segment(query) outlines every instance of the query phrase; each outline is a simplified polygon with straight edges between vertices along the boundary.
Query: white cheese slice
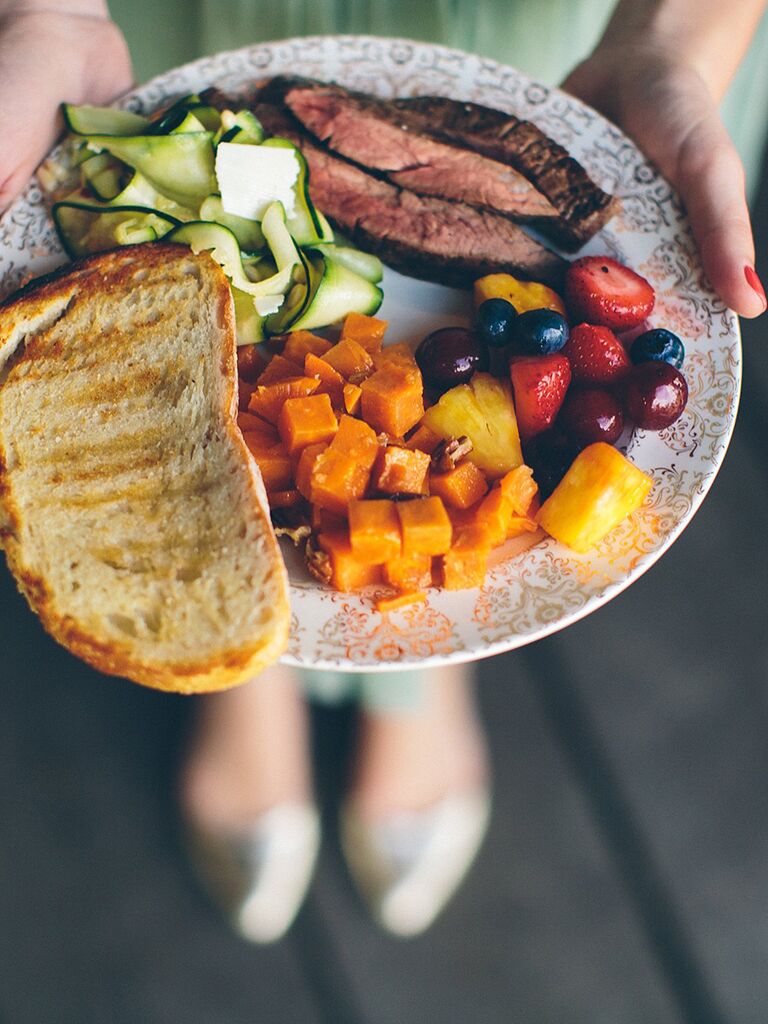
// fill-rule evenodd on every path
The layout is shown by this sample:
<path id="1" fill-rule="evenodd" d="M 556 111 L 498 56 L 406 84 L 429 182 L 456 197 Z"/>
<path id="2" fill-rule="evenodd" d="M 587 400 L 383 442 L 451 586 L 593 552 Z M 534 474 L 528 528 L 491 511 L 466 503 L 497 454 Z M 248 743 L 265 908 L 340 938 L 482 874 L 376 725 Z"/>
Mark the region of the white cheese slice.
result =
<path id="1" fill-rule="evenodd" d="M 254 305 L 258 314 L 262 317 L 278 312 L 281 307 L 284 300 L 284 295 L 267 295 L 254 298 Z"/>
<path id="2" fill-rule="evenodd" d="M 219 143 L 216 153 L 215 170 L 224 211 L 233 215 L 259 221 L 271 203 L 277 201 L 282 203 L 288 218 L 293 217 L 295 206 L 294 186 L 300 174 L 299 163 L 293 149 L 231 143 Z"/>

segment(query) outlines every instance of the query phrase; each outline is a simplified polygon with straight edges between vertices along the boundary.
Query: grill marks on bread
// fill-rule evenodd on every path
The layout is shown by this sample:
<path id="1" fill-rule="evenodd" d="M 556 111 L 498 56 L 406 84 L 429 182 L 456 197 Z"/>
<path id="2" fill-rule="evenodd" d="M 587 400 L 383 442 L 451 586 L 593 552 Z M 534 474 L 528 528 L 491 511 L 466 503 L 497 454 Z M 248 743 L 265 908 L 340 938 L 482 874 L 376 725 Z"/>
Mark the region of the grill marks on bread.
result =
<path id="1" fill-rule="evenodd" d="M 100 669 L 160 688 L 190 691 L 214 689 L 244 681 L 278 656 L 287 640 L 288 614 L 286 577 L 269 519 L 261 481 L 234 421 L 236 403 L 233 323 L 229 287 L 220 269 L 207 255 L 193 256 L 186 247 L 154 243 L 92 257 L 63 277 L 24 292 L 0 311 L 0 343 L 13 332 L 24 341 L 10 359 L 0 395 L 0 449 L 5 469 L 0 479 L 6 554 L 21 588 L 47 628 L 60 641 Z M 65 314 L 36 329 L 38 313 L 54 303 L 74 280 L 76 287 Z"/>

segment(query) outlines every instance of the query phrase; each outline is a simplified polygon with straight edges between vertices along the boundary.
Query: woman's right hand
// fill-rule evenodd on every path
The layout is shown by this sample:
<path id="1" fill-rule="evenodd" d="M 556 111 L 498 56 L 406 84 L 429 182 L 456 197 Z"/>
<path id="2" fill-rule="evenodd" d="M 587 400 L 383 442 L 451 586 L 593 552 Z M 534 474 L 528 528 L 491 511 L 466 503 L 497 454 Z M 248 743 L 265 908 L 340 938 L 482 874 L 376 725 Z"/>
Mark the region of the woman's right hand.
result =
<path id="1" fill-rule="evenodd" d="M 6 208 L 20 191 L 62 131 L 60 102 L 106 104 L 129 89 L 132 83 L 132 69 L 127 47 L 121 32 L 110 19 L 105 4 L 94 0 L 64 3 L 59 0 L 49 0 L 44 5 L 22 0 L 0 6 L 0 78 L 3 102 L 0 111 L 0 211 Z"/>

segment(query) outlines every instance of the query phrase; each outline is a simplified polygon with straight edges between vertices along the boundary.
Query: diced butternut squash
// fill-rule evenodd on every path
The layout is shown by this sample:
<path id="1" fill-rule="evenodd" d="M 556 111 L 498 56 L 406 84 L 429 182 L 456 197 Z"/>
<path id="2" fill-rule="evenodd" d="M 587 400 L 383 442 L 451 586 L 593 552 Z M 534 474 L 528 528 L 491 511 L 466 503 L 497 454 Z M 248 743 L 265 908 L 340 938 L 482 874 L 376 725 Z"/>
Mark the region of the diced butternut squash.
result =
<path id="1" fill-rule="evenodd" d="M 424 414 L 423 397 L 423 382 L 419 371 L 400 367 L 395 365 L 388 365 L 378 370 L 362 383 L 361 407 L 363 418 L 378 431 L 401 437 L 417 423 Z"/>
<path id="2" fill-rule="evenodd" d="M 510 501 L 514 514 L 520 516 L 526 516 L 530 514 L 531 508 L 538 494 L 538 486 L 533 478 L 533 470 L 524 464 L 508 472 L 499 482 L 500 487 L 506 498 Z"/>
<path id="3" fill-rule="evenodd" d="M 342 516 L 346 515 L 350 501 L 362 498 L 366 492 L 370 476 L 370 468 L 351 455 L 334 449 L 332 444 L 326 451 L 318 456 L 312 468 L 310 487 L 310 499 L 313 504 Z"/>
<path id="4" fill-rule="evenodd" d="M 311 500 L 311 480 L 315 462 L 320 455 L 327 450 L 328 444 L 316 444 L 305 447 L 301 452 L 295 468 L 295 480 L 297 488 L 306 500 Z"/>
<path id="5" fill-rule="evenodd" d="M 324 359 L 308 351 L 305 358 L 304 367 L 304 374 L 309 377 L 317 377 L 321 383 L 317 392 L 329 394 L 333 407 L 338 408 L 342 406 L 344 389 L 347 385 L 343 377 Z"/>
<path id="6" fill-rule="evenodd" d="M 306 446 L 330 441 L 338 430 L 338 423 L 328 394 L 314 394 L 306 397 L 289 398 L 285 401 L 279 414 L 277 424 L 281 439 L 289 454 L 293 455 Z"/>
<path id="7" fill-rule="evenodd" d="M 344 338 L 324 354 L 323 358 L 349 382 L 357 384 L 373 372 L 373 361 L 370 354 L 356 341 L 350 338 Z"/>
<path id="8" fill-rule="evenodd" d="M 417 495 L 426 493 L 426 480 L 431 458 L 426 453 L 395 445 L 389 445 L 379 450 L 372 478 L 372 484 L 375 489 L 386 494 L 410 494 Z"/>
<path id="9" fill-rule="evenodd" d="M 411 591 L 389 596 L 383 596 L 376 599 L 375 604 L 376 610 L 383 614 L 389 612 L 417 603 L 425 603 L 427 599 L 427 595 L 422 591 Z"/>
<path id="10" fill-rule="evenodd" d="M 383 570 L 385 581 L 391 586 L 400 591 L 415 591 L 432 585 L 432 556 L 423 554 L 416 554 L 391 559 L 384 564 Z"/>
<path id="11" fill-rule="evenodd" d="M 501 477 L 511 470 L 523 464 L 522 451 L 510 386 L 486 373 L 476 373 L 468 384 L 460 385 L 444 393 L 436 404 L 427 410 L 423 419 L 423 424 L 445 439 L 457 438 L 465 435 L 471 440 L 473 447 L 468 458 L 493 479 Z"/>
<path id="12" fill-rule="evenodd" d="M 351 415 L 355 415 L 359 410 L 362 392 L 362 390 L 358 385 L 346 383 L 344 384 L 342 393 L 343 397 L 343 405 L 346 412 Z"/>
<path id="13" fill-rule="evenodd" d="M 330 585 L 338 591 L 351 592 L 381 580 L 381 567 L 363 563 L 353 553 L 347 531 L 323 531 L 318 536 L 318 545 L 322 552 L 328 555 L 330 564 Z"/>
<path id="14" fill-rule="evenodd" d="M 485 534 L 490 547 L 496 547 L 505 541 L 513 512 L 511 504 L 497 484 L 480 503 L 475 513 L 474 522 L 478 531 Z"/>
<path id="15" fill-rule="evenodd" d="M 239 411 L 237 417 L 237 422 L 239 427 L 242 432 L 248 431 L 266 433 L 275 436 L 275 444 L 279 440 L 274 425 L 250 412 L 246 411 Z"/>
<path id="16" fill-rule="evenodd" d="M 300 330 L 290 333 L 282 352 L 283 357 L 303 366 L 307 354 L 311 353 L 317 356 L 322 356 L 332 347 L 332 343 L 323 338 L 308 331 Z"/>
<path id="17" fill-rule="evenodd" d="M 389 322 L 374 317 L 352 312 L 345 317 L 341 333 L 341 339 L 353 339 L 370 353 L 378 352 L 381 348 L 384 336 Z"/>
<path id="18" fill-rule="evenodd" d="M 294 489 L 277 490 L 276 491 L 268 490 L 268 501 L 271 509 L 293 507 L 301 503 L 302 497 L 298 491 Z"/>
<path id="19" fill-rule="evenodd" d="M 255 389 L 256 386 L 244 380 L 240 380 L 238 384 L 238 408 L 240 411 L 244 411 L 248 410 L 251 397 Z"/>
<path id="20" fill-rule="evenodd" d="M 265 487 L 269 491 L 278 491 L 290 489 L 293 483 L 293 468 L 289 455 L 279 446 L 271 450 L 248 446 L 251 451 L 259 467 Z M 249 435 L 245 433 L 244 438 L 248 445 Z"/>
<path id="21" fill-rule="evenodd" d="M 354 553 L 361 561 L 370 564 L 381 564 L 400 556 L 402 543 L 401 538 L 400 522 L 395 503 L 388 500 L 353 500 L 349 505 L 349 531 L 351 546 Z"/>
<path id="22" fill-rule="evenodd" d="M 281 409 L 284 403 L 288 398 L 305 397 L 314 393 L 319 386 L 318 378 L 294 377 L 263 386 L 259 385 L 251 396 L 248 411 L 260 416 L 271 423 L 276 424 Z"/>
<path id="23" fill-rule="evenodd" d="M 567 316 L 563 301 L 557 293 L 547 286 L 540 283 L 520 280 L 508 273 L 499 273 L 486 276 L 477 280 L 474 285 L 474 297 L 476 308 L 489 298 L 501 298 L 511 303 L 519 313 L 533 309 L 548 308 Z"/>
<path id="24" fill-rule="evenodd" d="M 458 590 L 482 586 L 487 571 L 490 548 L 487 536 L 481 531 L 469 528 L 458 531 L 449 550 L 444 554 L 439 563 L 441 585 L 448 590 Z"/>
<path id="25" fill-rule="evenodd" d="M 361 420 L 347 415 L 342 415 L 339 421 L 338 431 L 332 442 L 333 451 L 345 453 L 356 459 L 370 472 L 374 464 L 380 447 L 375 433 L 369 425 Z"/>
<path id="26" fill-rule="evenodd" d="M 539 528 L 535 519 L 527 516 L 522 516 L 512 515 L 508 521 L 506 541 L 524 534 L 536 532 Z"/>
<path id="27" fill-rule="evenodd" d="M 603 441 L 589 446 L 580 452 L 556 489 L 542 505 L 537 517 L 538 522 L 549 534 L 578 552 L 588 552 L 624 519 L 642 505 L 653 483 L 652 478 L 636 467 L 615 448 Z"/>
<path id="28" fill-rule="evenodd" d="M 396 503 L 400 518 L 402 535 L 403 555 L 421 554 L 434 556 L 443 554 L 450 548 L 452 533 L 451 523 L 441 499 L 435 496 Z"/>
<path id="29" fill-rule="evenodd" d="M 482 498 L 488 490 L 488 485 L 485 477 L 481 470 L 466 458 L 451 470 L 444 472 L 431 471 L 429 477 L 429 492 L 440 497 L 447 506 L 457 509 L 468 509 Z"/>
<path id="30" fill-rule="evenodd" d="M 312 529 L 318 532 L 329 532 L 342 530 L 347 531 L 348 527 L 347 521 L 345 517 L 314 505 L 311 506 L 310 521 Z"/>
<path id="31" fill-rule="evenodd" d="M 387 366 L 396 366 L 402 369 L 409 370 L 419 370 L 413 350 L 406 343 L 398 343 L 384 348 L 373 357 L 374 365 L 377 370 Z"/>
<path id="32" fill-rule="evenodd" d="M 237 348 L 237 359 L 238 375 L 240 379 L 254 384 L 266 367 L 267 363 L 266 359 L 260 353 L 256 345 L 242 345 Z"/>
<path id="33" fill-rule="evenodd" d="M 435 451 L 442 438 L 428 427 L 422 424 L 420 424 L 405 442 L 407 447 L 423 451 L 430 455 Z"/>
<path id="34" fill-rule="evenodd" d="M 256 383 L 262 386 L 266 386 L 270 384 L 290 378 L 301 376 L 303 372 L 303 360 L 299 362 L 286 359 L 283 355 L 274 355 L 258 378 Z"/>

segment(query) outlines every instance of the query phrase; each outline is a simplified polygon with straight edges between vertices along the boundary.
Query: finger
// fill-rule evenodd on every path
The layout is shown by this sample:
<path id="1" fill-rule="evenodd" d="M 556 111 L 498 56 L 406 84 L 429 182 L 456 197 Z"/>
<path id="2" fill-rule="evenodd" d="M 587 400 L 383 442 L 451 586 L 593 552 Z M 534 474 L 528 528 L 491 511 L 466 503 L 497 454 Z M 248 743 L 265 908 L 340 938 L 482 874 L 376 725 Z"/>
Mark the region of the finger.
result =
<path id="1" fill-rule="evenodd" d="M 766 308 L 766 298 L 754 269 L 754 243 L 744 184 L 744 170 L 737 152 L 718 117 L 707 116 L 691 127 L 682 142 L 673 176 L 673 182 L 685 204 L 693 232 L 699 247 L 705 272 L 713 287 L 726 304 L 742 316 L 750 318 L 762 314 Z"/>

